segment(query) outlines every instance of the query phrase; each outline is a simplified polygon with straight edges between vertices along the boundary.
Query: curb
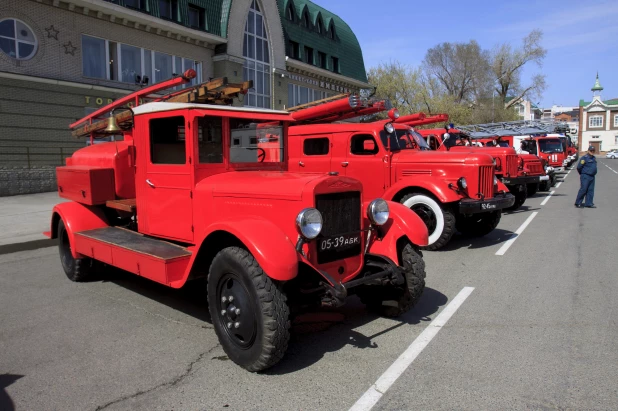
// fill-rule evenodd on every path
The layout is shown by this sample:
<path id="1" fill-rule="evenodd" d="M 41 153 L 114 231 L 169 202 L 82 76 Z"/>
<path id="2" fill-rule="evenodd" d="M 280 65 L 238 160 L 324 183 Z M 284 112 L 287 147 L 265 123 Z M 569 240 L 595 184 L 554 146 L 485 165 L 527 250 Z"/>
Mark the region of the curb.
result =
<path id="1" fill-rule="evenodd" d="M 20 243 L 16 243 L 3 245 L 0 245 L 0 255 L 24 251 L 29 251 L 38 249 L 43 248 L 51 247 L 57 245 L 57 241 L 53 239 L 48 239 L 44 239 L 34 240 Z"/>

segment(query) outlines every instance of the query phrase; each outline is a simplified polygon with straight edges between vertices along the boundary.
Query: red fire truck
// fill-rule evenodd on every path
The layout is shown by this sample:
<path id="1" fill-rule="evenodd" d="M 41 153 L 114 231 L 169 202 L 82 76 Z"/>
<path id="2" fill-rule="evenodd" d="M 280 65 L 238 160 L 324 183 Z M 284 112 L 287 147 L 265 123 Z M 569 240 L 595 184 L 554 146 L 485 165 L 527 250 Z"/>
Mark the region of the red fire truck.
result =
<path id="1" fill-rule="evenodd" d="M 114 266 L 173 288 L 183 287 L 189 279 L 207 278 L 206 296 L 215 331 L 228 357 L 249 371 L 260 371 L 279 362 L 287 348 L 292 310 L 314 303 L 330 306 L 341 306 L 349 294 L 357 293 L 368 306 L 387 316 L 399 315 L 410 309 L 418 300 L 424 288 L 425 269 L 419 246 L 428 245 L 428 232 L 422 220 L 406 206 L 379 198 L 350 175 L 322 172 L 312 174 L 288 172 L 286 157 L 287 132 L 292 116 L 287 112 L 210 104 L 231 102 L 231 98 L 251 87 L 251 83 L 227 84 L 224 78 L 158 98 L 152 94 L 185 84 L 196 75 L 191 69 L 182 76 L 135 92 L 72 124 L 73 135 L 97 138 L 100 133 L 121 134 L 124 140 L 91 145 L 75 152 L 57 172 L 59 196 L 73 201 L 58 204 L 52 211 L 50 237 L 58 239 L 61 264 L 70 281 L 86 281 L 105 265 Z M 96 117 L 110 112 L 110 118 L 97 122 Z M 139 105 L 140 98 L 155 100 Z M 135 103 L 132 109 L 123 108 L 130 102 Z"/>
<path id="2" fill-rule="evenodd" d="M 429 232 L 429 243 L 426 249 L 435 250 L 447 244 L 456 230 L 466 234 L 481 236 L 493 231 L 500 221 L 502 210 L 513 205 L 515 199 L 495 176 L 493 159 L 488 154 L 474 153 L 432 152 L 423 139 L 413 133 L 410 127 L 397 121 L 420 119 L 423 115 L 399 117 L 394 109 L 389 112 L 390 119 L 368 123 L 346 123 L 334 124 L 328 122 L 371 112 L 371 108 L 360 105 L 356 97 L 351 96 L 292 110 L 292 116 L 299 121 L 310 124 L 290 127 L 289 158 L 289 169 L 296 172 L 335 172 L 361 180 L 369 197 L 379 197 L 398 202 L 412 209 L 424 220 Z"/>

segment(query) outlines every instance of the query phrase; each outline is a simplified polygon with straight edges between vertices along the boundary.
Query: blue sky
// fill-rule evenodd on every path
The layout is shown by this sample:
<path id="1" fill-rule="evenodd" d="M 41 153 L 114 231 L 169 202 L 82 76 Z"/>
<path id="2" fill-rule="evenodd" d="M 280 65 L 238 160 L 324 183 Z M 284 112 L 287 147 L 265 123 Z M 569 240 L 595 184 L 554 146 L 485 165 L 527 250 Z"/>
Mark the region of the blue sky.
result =
<path id="1" fill-rule="evenodd" d="M 547 76 L 547 88 L 540 101 L 541 107 L 549 107 L 553 104 L 568 106 L 577 106 L 581 97 L 589 102 L 597 70 L 604 90 L 602 94 L 603 98 L 618 98 L 618 0 L 608 0 L 589 2 L 567 0 L 559 1 L 531 1 L 527 0 L 509 1 L 462 1 L 364 0 L 314 0 L 314 2 L 337 14 L 347 22 L 356 34 L 361 45 L 367 69 L 382 62 L 396 59 L 406 64 L 418 66 L 423 59 L 427 49 L 443 42 L 466 42 L 473 39 L 479 42 L 483 48 L 490 49 L 495 45 L 507 42 L 517 46 L 532 29 L 539 28 L 544 32 L 543 45 L 549 52 L 541 68 L 532 64 L 526 69 L 522 78 L 524 84 L 529 76 L 541 72 Z"/>

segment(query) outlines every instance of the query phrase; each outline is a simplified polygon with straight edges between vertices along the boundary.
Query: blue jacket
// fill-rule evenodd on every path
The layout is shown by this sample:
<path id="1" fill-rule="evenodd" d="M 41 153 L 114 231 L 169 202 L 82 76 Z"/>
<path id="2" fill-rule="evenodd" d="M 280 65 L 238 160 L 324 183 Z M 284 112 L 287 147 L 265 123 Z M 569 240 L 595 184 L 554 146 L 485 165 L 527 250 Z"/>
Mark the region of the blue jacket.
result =
<path id="1" fill-rule="evenodd" d="M 595 176 L 597 173 L 597 164 L 596 157 L 590 154 L 586 154 L 580 158 L 577 168 L 578 173 L 587 175 L 591 176 Z"/>

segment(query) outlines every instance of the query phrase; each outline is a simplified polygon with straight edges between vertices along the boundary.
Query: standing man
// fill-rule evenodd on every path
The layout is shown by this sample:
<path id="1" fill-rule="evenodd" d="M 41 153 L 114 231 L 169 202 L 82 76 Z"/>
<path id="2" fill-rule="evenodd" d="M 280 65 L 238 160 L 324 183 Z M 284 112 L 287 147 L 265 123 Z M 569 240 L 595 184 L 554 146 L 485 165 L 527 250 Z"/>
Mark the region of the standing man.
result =
<path id="1" fill-rule="evenodd" d="M 593 202 L 595 182 L 595 176 L 597 173 L 597 163 L 594 155 L 595 151 L 595 146 L 589 146 L 588 153 L 581 158 L 576 169 L 580 175 L 581 186 L 576 199 L 575 206 L 577 208 L 587 207 L 588 208 L 596 208 Z M 586 198 L 584 207 L 581 205 L 584 198 Z"/>

